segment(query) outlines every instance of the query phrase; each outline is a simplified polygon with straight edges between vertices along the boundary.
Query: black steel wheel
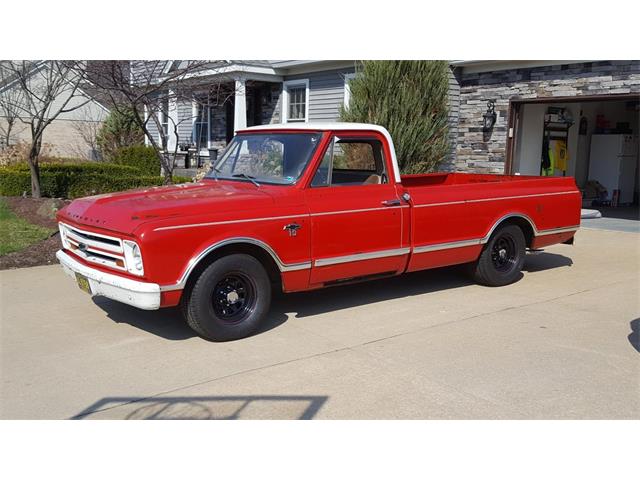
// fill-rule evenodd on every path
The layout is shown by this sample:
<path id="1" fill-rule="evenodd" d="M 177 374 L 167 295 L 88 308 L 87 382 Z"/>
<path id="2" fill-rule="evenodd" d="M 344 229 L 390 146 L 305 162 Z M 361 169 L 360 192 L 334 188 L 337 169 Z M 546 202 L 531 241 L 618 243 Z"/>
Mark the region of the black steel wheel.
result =
<path id="1" fill-rule="evenodd" d="M 191 289 L 183 294 L 183 312 L 190 327 L 204 338 L 216 341 L 226 341 L 245 337 L 253 334 L 269 311 L 271 300 L 271 282 L 263 265 L 254 257 L 244 254 L 233 254 L 218 259 L 209 265 L 199 276 Z"/>
<path id="2" fill-rule="evenodd" d="M 514 268 L 517 264 L 517 260 L 518 252 L 516 246 L 516 242 L 512 234 L 508 232 L 502 232 L 494 241 L 491 251 L 491 257 L 494 268 L 500 272 L 508 272 Z"/>
<path id="3" fill-rule="evenodd" d="M 257 298 L 255 283 L 251 278 L 240 272 L 231 272 L 214 287 L 212 298 L 214 312 L 219 318 L 226 323 L 233 324 L 240 322 L 254 311 Z"/>
<path id="4" fill-rule="evenodd" d="M 473 267 L 473 276 L 478 283 L 489 286 L 503 286 L 517 281 L 522 276 L 521 271 L 524 264 L 526 252 L 526 242 L 522 230 L 516 225 L 505 225 L 498 228 L 491 236 Z"/>

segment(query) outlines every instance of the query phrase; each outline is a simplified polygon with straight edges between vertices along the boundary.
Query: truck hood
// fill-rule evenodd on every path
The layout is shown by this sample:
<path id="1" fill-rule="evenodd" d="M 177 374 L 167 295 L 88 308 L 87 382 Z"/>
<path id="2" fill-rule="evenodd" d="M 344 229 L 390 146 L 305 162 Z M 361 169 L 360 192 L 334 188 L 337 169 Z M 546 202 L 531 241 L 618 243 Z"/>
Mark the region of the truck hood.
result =
<path id="1" fill-rule="evenodd" d="M 116 232 L 131 234 L 142 224 L 151 221 L 172 217 L 202 214 L 208 212 L 236 214 L 240 210 L 253 209 L 261 205 L 273 203 L 273 198 L 263 190 L 248 182 L 240 182 L 210 181 L 206 180 L 202 182 L 140 189 L 125 192 L 105 194 L 82 198 L 74 201 L 58 213 L 58 219 L 62 221 L 68 219 L 78 224 L 102 228 Z"/>

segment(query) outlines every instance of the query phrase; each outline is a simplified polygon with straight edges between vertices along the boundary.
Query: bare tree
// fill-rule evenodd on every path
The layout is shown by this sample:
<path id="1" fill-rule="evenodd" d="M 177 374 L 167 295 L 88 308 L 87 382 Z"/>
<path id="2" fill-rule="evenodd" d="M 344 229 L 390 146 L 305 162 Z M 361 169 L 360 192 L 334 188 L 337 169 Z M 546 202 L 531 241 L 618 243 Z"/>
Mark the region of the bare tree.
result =
<path id="1" fill-rule="evenodd" d="M 21 90 L 14 88 L 9 88 L 14 78 L 10 69 L 6 68 L 7 61 L 0 61 L 0 116 L 3 121 L 0 124 L 0 146 L 8 147 L 11 143 L 11 137 L 19 117 L 19 110 L 17 105 L 20 104 Z"/>
<path id="2" fill-rule="evenodd" d="M 180 143 L 189 143 L 191 139 L 180 139 L 180 126 L 186 122 L 192 123 L 195 119 L 188 117 L 179 119 L 177 115 L 172 114 L 180 102 L 198 103 L 204 106 L 225 103 L 233 94 L 233 88 L 229 88 L 230 80 L 223 75 L 218 74 L 215 81 L 202 81 L 200 73 L 210 70 L 215 73 L 218 68 L 228 65 L 223 61 L 178 61 L 157 60 L 125 62 L 119 61 L 96 62 L 86 69 L 80 70 L 86 81 L 108 98 L 110 109 L 123 113 L 132 112 L 135 121 L 150 144 L 155 150 L 161 165 L 165 183 L 171 183 L 179 150 Z M 170 138 L 175 139 L 170 150 Z"/>
<path id="3" fill-rule="evenodd" d="M 11 77 L 10 82 L 3 89 L 14 89 L 19 93 L 15 98 L 2 97 L 1 102 L 17 110 L 18 119 L 29 127 L 31 136 L 30 146 L 27 159 L 31 175 L 32 197 L 37 198 L 41 197 L 39 162 L 44 133 L 48 126 L 61 115 L 75 110 L 87 104 L 90 100 L 79 88 L 83 76 L 78 73 L 83 69 L 82 62 L 53 61 L 3 61 L 3 68 Z"/>

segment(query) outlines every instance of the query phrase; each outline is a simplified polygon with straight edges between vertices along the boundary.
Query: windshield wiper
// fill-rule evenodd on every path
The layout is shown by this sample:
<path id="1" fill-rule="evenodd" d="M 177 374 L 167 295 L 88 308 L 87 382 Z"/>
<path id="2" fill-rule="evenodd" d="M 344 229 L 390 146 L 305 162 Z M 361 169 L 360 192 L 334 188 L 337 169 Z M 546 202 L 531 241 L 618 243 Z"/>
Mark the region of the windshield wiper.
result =
<path id="1" fill-rule="evenodd" d="M 232 177 L 238 177 L 245 178 L 252 182 L 252 183 L 258 187 L 260 187 L 260 185 L 255 179 L 255 177 L 254 177 L 245 173 L 235 173 L 237 174 L 233 174 Z"/>
<path id="2" fill-rule="evenodd" d="M 212 166 L 211 169 L 211 171 L 213 171 L 214 178 L 217 182 L 218 180 L 218 173 L 221 173 L 221 170 L 214 166 Z"/>

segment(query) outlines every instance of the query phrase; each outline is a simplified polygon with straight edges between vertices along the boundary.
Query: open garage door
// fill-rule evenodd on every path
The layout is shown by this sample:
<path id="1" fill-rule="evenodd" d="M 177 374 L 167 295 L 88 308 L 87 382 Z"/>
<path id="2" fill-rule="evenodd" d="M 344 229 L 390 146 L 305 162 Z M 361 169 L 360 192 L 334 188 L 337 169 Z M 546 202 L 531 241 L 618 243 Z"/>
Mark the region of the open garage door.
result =
<path id="1" fill-rule="evenodd" d="M 638 179 L 639 165 L 638 140 L 640 132 L 640 97 L 636 95 L 610 95 L 602 96 L 561 99 L 545 98 L 532 101 L 512 101 L 510 110 L 509 139 L 507 154 L 507 173 L 526 175 L 572 176 L 583 193 L 583 206 L 588 207 L 595 206 L 601 209 L 618 208 L 623 215 L 638 218 Z"/>

